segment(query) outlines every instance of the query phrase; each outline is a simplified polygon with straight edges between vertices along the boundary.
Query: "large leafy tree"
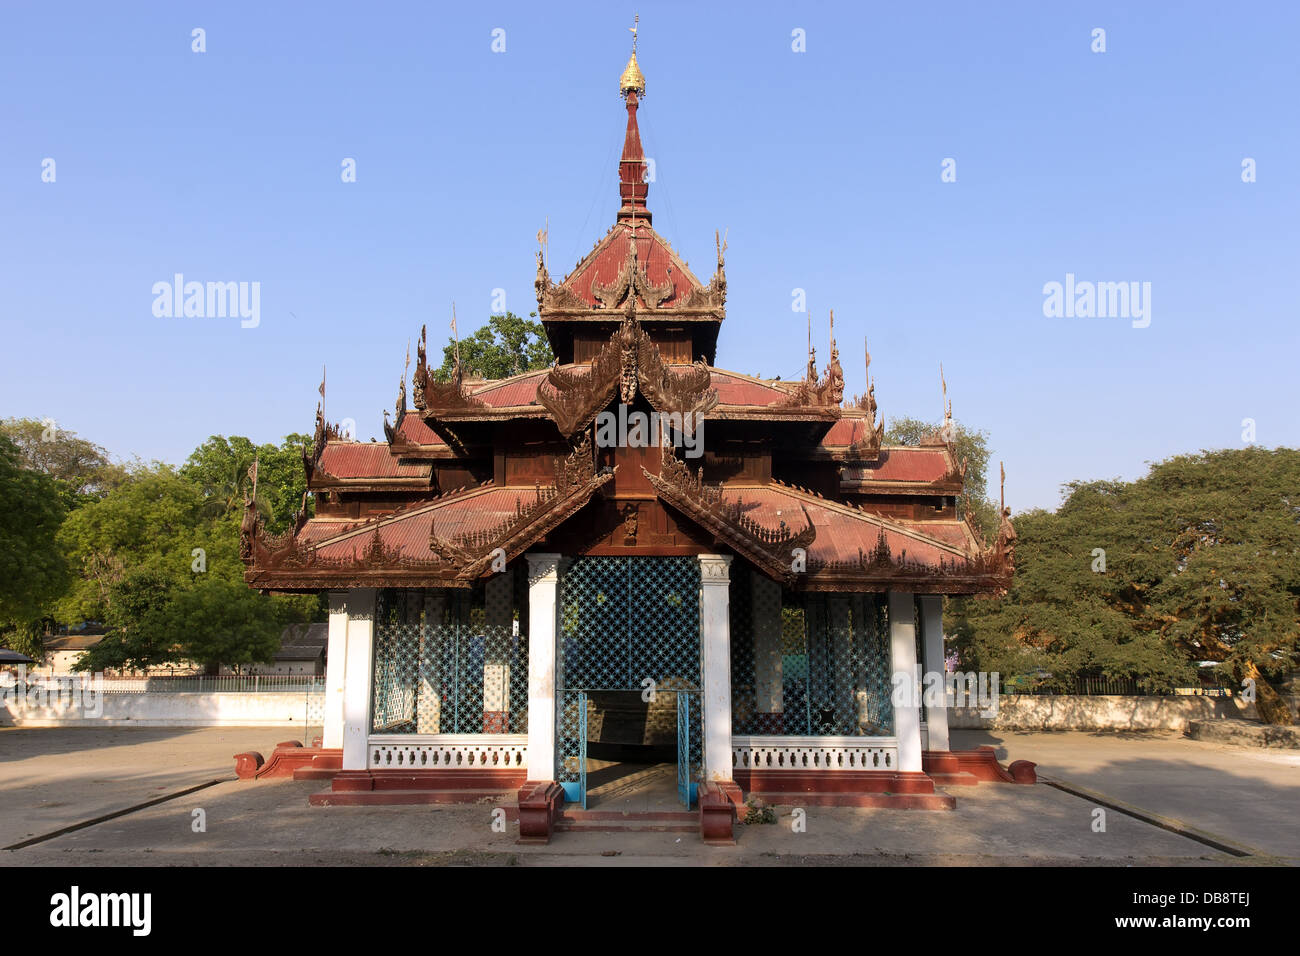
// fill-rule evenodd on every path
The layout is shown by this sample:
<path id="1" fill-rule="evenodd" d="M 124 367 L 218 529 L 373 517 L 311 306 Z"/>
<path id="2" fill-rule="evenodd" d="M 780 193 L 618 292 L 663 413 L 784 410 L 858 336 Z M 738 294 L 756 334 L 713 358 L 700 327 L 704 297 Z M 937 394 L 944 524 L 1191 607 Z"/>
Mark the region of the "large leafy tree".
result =
<path id="1" fill-rule="evenodd" d="M 547 368 L 555 361 L 541 322 L 527 320 L 508 312 L 503 315 L 491 315 L 487 324 L 459 342 L 459 351 L 462 367 L 468 373 L 490 379 L 504 378 L 527 371 Z M 452 338 L 444 348 L 444 359 L 441 367 L 434 372 L 436 379 L 446 381 L 451 377 L 458 345 Z"/>
<path id="2" fill-rule="evenodd" d="M 243 493 L 236 480 L 237 454 L 242 447 L 252 448 L 246 439 L 211 439 L 197 450 L 181 473 L 165 465 L 137 469 L 126 483 L 72 513 L 62 527 L 58 540 L 80 574 L 59 604 L 61 620 L 101 620 L 110 625 L 109 636 L 79 663 L 80 669 L 138 668 L 184 660 L 214 665 L 224 653 L 235 666 L 268 659 L 283 623 L 310 620 L 320 611 L 318 597 L 262 596 L 245 588 L 239 550 L 239 527 Z M 269 459 L 278 467 L 289 453 L 267 445 Z M 296 446 L 287 440 L 299 473 L 302 463 Z M 267 482 L 271 495 L 284 494 L 274 478 Z M 232 483 L 222 486 L 219 477 L 229 473 Z"/>
<path id="3" fill-rule="evenodd" d="M 132 575 L 145 571 L 156 572 L 171 582 L 182 584 L 190 578 L 195 548 L 205 547 L 212 537 L 202 512 L 204 502 L 198 487 L 180 477 L 169 465 L 136 470 L 129 480 L 101 499 L 71 512 L 59 532 L 59 541 L 78 575 L 57 606 L 60 621 L 105 620 L 114 598 L 113 587 Z"/>
<path id="4" fill-rule="evenodd" d="M 59 428 L 54 421 L 28 418 L 11 418 L 0 422 L 0 433 L 8 437 L 18 449 L 22 466 L 54 478 L 68 494 L 68 504 L 74 506 L 85 500 L 100 497 L 126 478 L 126 468 L 111 462 L 105 449 L 77 436 L 75 432 Z"/>
<path id="5" fill-rule="evenodd" d="M 966 666 L 1006 672 L 1051 674 L 1047 682 L 1065 686 L 1076 676 L 1137 677 L 1155 690 L 1193 681 L 1199 664 L 1213 662 L 1234 681 L 1254 680 L 1260 716 L 1268 722 L 1290 723 L 1290 713 L 1271 685 L 1300 661 L 1300 450 L 1250 448 L 1179 456 L 1153 466 L 1147 476 L 1135 482 L 1105 481 L 1068 484 L 1066 500 L 1055 513 L 1038 510 L 1017 517 L 1017 569 L 1010 592 L 1003 599 L 954 602 L 951 629 Z"/>
<path id="6" fill-rule="evenodd" d="M 57 481 L 49 476 L 25 466 L 20 448 L 7 437 L 0 435 L 0 643 L 36 659 L 42 656 L 42 621 L 50 605 L 63 591 L 69 579 L 68 567 L 56 538 L 66 510 L 61 489 Z"/>
<path id="7" fill-rule="evenodd" d="M 306 485 L 301 451 L 311 439 L 303 434 L 289 434 L 278 446 L 268 443 L 257 445 L 244 436 L 211 436 L 192 453 L 180 470 L 180 475 L 197 486 L 203 496 L 205 514 L 215 517 L 243 513 L 245 499 L 252 498 L 271 532 L 283 532 L 301 506 Z M 251 466 L 257 462 L 255 494 Z"/>

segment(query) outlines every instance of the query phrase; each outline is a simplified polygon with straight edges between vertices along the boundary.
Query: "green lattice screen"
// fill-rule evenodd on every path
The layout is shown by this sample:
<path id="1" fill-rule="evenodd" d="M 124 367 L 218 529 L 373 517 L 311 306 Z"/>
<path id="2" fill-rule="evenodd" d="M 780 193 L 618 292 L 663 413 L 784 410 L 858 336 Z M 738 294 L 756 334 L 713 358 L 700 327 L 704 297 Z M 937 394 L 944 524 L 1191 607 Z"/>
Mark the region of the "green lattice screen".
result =
<path id="1" fill-rule="evenodd" d="M 528 640 L 526 631 L 527 613 L 514 578 L 519 572 L 511 569 L 509 580 L 487 588 L 481 584 L 472 590 L 381 590 L 377 605 L 371 726 L 374 733 L 436 734 L 526 733 L 527 723 Z"/>
<path id="2" fill-rule="evenodd" d="M 560 589 L 560 618 L 557 660 L 557 753 L 559 782 L 578 780 L 579 740 L 579 696 L 582 691 L 619 690 L 645 691 L 650 680 L 661 706 L 674 706 L 677 692 L 693 693 L 689 734 L 691 771 L 698 777 L 702 753 L 702 725 L 697 693 L 701 683 L 699 617 L 700 570 L 696 557 L 583 557 L 574 559 L 562 571 Z"/>
<path id="3" fill-rule="evenodd" d="M 890 657 L 886 603 L 882 595 L 829 595 L 792 593 L 750 569 L 733 567 L 730 595 L 733 734 L 742 735 L 835 736 L 892 736 L 894 730 Z"/>

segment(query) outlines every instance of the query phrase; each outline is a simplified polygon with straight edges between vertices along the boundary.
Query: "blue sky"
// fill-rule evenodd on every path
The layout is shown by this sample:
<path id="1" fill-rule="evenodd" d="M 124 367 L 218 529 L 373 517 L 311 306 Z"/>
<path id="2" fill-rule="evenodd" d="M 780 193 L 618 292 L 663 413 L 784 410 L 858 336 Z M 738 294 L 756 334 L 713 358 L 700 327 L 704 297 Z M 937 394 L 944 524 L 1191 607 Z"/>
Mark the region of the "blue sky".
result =
<path id="1" fill-rule="evenodd" d="M 406 344 L 427 321 L 432 344 L 444 342 L 454 299 L 464 333 L 486 320 L 497 287 L 517 314 L 533 310 L 535 233 L 549 217 L 551 273 L 565 273 L 613 221 L 624 114 L 616 90 L 637 11 L 648 94 L 638 115 L 658 175 L 648 198 L 656 226 L 705 279 L 711 271 L 715 227 L 728 230 L 728 309 L 717 364 L 765 376 L 796 374 L 803 364 L 806 316 L 791 311 L 792 289 L 806 289 L 822 359 L 827 310 L 834 308 L 850 395 L 862 389 L 861 340 L 869 336 L 878 398 L 884 414 L 939 418 L 941 360 L 958 420 L 989 432 L 1012 507 L 1055 506 L 1062 481 L 1142 475 L 1146 462 L 1203 448 L 1240 447 L 1246 417 L 1264 446 L 1300 444 L 1295 387 L 1297 303 L 1299 8 L 1291 4 L 692 4 L 9 3 L 0 12 L 0 234 L 1 416 L 48 417 L 122 456 L 179 462 L 210 433 L 245 434 L 262 442 L 311 428 L 322 364 L 328 366 L 330 419 L 354 418 L 361 438 L 382 437 L 382 409 L 392 407 Z M 152 285 L 180 273 L 190 280 L 260 282 L 260 325 L 245 330 L 235 318 L 155 318 Z M 1151 283 L 1151 325 L 1135 329 L 1127 318 L 1045 318 L 1043 285 L 1070 274 L 1087 281 Z M 343 159 L 356 159 L 357 182 L 341 182 Z M 193 28 L 206 30 L 206 53 L 191 52 Z M 1241 182 L 1244 158 L 1256 160 L 1257 182 Z M 957 182 L 940 182 L 944 159 L 955 159 Z M 43 159 L 55 159 L 56 182 L 41 182 Z M 1094 28 L 1106 30 L 1106 52 L 1092 53 Z M 492 52 L 493 29 L 505 30 L 505 53 Z M 792 51 L 793 30 L 805 31 L 806 52 Z"/>

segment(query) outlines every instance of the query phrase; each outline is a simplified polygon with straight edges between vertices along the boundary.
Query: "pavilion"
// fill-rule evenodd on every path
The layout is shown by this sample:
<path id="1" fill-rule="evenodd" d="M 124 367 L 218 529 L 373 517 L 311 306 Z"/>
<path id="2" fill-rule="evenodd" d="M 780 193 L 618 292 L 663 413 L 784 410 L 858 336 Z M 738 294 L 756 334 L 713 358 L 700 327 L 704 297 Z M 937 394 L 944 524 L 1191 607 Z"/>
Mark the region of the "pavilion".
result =
<path id="1" fill-rule="evenodd" d="M 405 372 L 384 443 L 352 441 L 318 411 L 314 441 L 303 457 L 315 513 L 304 508 L 287 534 L 269 535 L 250 506 L 241 531 L 247 584 L 265 592 L 329 592 L 325 750 L 341 752 L 341 768 L 318 803 L 419 802 L 519 789 L 522 833 L 546 837 L 562 803 L 586 805 L 590 756 L 603 744 L 674 752 L 681 803 L 729 813 L 748 793 L 859 805 L 952 806 L 933 784 L 973 767 L 949 752 L 947 710 L 895 692 L 944 667 L 943 597 L 1004 591 L 1012 575 L 1014 532 L 1005 517 L 997 542 L 987 545 L 959 509 L 965 470 L 952 445 L 951 421 L 918 447 L 885 445 L 873 387 L 848 402 L 832 323 L 828 360 L 820 373 L 810 344 L 806 373 L 796 381 L 764 379 L 718 367 L 716 349 L 726 310 L 725 242 L 716 242 L 716 269 L 705 284 L 653 227 L 637 113 L 647 87 L 634 51 L 619 84 L 627 116 L 615 222 L 566 276 L 556 282 L 539 250 L 535 282 L 538 314 L 557 360 L 555 367 L 490 381 L 472 377 L 457 363 L 448 381 L 435 379 L 421 331 L 409 402 Z"/>

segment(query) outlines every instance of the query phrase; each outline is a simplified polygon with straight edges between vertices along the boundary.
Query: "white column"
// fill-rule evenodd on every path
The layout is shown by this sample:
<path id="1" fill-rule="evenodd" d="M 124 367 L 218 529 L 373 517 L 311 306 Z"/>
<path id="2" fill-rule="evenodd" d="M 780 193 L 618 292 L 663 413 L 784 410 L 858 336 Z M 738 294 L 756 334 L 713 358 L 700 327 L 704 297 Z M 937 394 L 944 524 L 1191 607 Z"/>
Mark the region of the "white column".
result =
<path id="1" fill-rule="evenodd" d="M 325 677 L 324 725 L 322 743 L 323 748 L 337 749 L 342 747 L 344 719 L 344 677 L 346 669 L 347 631 L 348 616 L 346 599 L 347 595 L 345 591 L 330 591 L 329 596 L 329 615 L 326 672 Z"/>
<path id="2" fill-rule="evenodd" d="M 700 555 L 701 579 L 700 610 L 703 718 L 703 755 L 705 782 L 732 781 L 730 656 L 729 607 L 729 568 L 732 558 L 724 555 Z"/>
<path id="3" fill-rule="evenodd" d="M 528 780 L 551 781 L 556 780 L 555 740 L 556 730 L 555 678 L 557 638 L 557 600 L 559 553 L 531 553 L 526 555 L 529 566 L 529 611 L 528 638 L 529 642 L 528 771 Z"/>
<path id="4" fill-rule="evenodd" d="M 920 702 L 917 698 L 918 671 L 916 649 L 915 601 L 913 593 L 890 590 L 888 597 L 888 613 L 891 641 L 891 662 L 894 705 L 895 731 L 898 740 L 899 770 L 905 772 L 921 772 Z"/>
<path id="5" fill-rule="evenodd" d="M 372 588 L 354 588 L 347 593 L 347 643 L 344 687 L 343 770 L 367 770 L 368 739 L 371 723 L 372 673 L 376 590 Z"/>
<path id="6" fill-rule="evenodd" d="M 946 751 L 950 749 L 947 713 L 947 688 L 944 659 L 944 642 L 942 617 L 943 599 L 941 595 L 927 595 L 919 597 L 923 646 L 924 668 L 926 675 L 933 673 L 938 674 L 937 693 L 938 704 L 926 708 L 928 739 L 928 749 L 932 751 Z M 927 686 L 936 678 L 929 678 L 923 683 Z"/>

